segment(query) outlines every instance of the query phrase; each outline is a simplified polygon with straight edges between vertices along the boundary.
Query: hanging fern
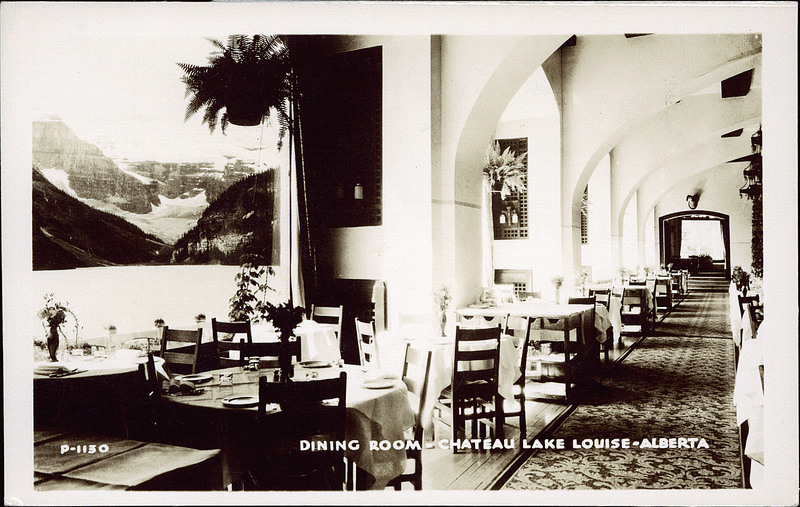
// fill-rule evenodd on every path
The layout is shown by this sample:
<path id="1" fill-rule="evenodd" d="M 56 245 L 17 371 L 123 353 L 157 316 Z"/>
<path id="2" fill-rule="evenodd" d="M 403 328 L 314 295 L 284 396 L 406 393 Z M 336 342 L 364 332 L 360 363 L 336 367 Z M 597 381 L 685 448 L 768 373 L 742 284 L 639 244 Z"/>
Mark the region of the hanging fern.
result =
<path id="1" fill-rule="evenodd" d="M 204 109 L 202 122 L 207 124 L 212 133 L 218 125 L 224 133 L 229 124 L 255 125 L 270 118 L 272 110 L 275 110 L 283 134 L 288 124 L 287 102 L 291 94 L 290 80 L 291 68 L 287 48 L 280 36 L 270 35 L 230 35 L 226 45 L 217 40 L 207 39 L 217 48 L 208 58 L 208 66 L 178 63 L 184 74 L 182 81 L 186 86 L 187 103 L 185 120 Z"/>
<path id="2" fill-rule="evenodd" d="M 486 152 L 484 172 L 488 177 L 491 188 L 495 191 L 499 191 L 503 200 L 509 195 L 516 191 L 522 191 L 526 190 L 525 181 L 526 170 L 525 161 L 528 152 L 526 152 L 518 156 L 508 147 L 501 152 L 499 142 L 495 141 L 489 145 Z"/>

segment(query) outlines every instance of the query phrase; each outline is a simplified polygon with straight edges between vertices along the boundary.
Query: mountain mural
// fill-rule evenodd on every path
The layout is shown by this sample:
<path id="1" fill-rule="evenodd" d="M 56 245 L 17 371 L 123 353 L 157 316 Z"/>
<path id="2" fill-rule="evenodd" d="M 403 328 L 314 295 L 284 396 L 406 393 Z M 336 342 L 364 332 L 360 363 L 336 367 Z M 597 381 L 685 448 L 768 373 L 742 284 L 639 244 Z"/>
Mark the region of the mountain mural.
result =
<path id="1" fill-rule="evenodd" d="M 159 264 L 169 263 L 172 247 L 119 217 L 93 208 L 57 188 L 45 178 L 35 166 L 33 170 L 32 199 L 33 270 L 67 269 L 81 267 L 124 265 Z"/>
<path id="2" fill-rule="evenodd" d="M 277 171 L 273 169 L 256 174 L 253 166 L 238 160 L 231 160 L 218 170 L 212 162 L 168 163 L 153 161 L 111 160 L 97 147 L 80 139 L 58 117 L 33 123 L 33 269 L 66 269 L 79 267 L 139 264 L 240 264 L 246 260 L 264 265 L 277 263 L 278 227 L 277 204 Z"/>
<path id="3" fill-rule="evenodd" d="M 207 207 L 195 226 L 176 242 L 172 255 L 171 262 L 177 264 L 203 264 L 207 263 L 238 264 L 245 262 L 252 262 L 263 265 L 270 265 L 278 263 L 278 254 L 272 249 L 278 245 L 278 224 L 276 190 L 278 188 L 275 170 L 269 170 L 245 178 L 232 185 Z"/>
<path id="4" fill-rule="evenodd" d="M 123 210 L 138 213 L 149 213 L 153 204 L 158 204 L 158 185 L 146 185 L 139 179 L 120 170 L 112 160 L 104 155 L 99 148 L 77 137 L 71 129 L 58 118 L 33 122 L 32 157 L 33 164 L 42 169 L 57 169 L 65 172 L 68 176 L 69 186 L 79 198 L 94 199 L 110 202 Z"/>

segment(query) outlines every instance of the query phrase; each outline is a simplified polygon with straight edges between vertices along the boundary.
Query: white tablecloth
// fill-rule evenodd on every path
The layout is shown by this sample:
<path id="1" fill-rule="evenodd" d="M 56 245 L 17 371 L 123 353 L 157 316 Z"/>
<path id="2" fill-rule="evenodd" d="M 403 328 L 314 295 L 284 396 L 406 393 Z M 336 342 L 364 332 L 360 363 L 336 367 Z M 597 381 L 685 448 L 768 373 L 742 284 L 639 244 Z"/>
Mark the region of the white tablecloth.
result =
<path id="1" fill-rule="evenodd" d="M 34 373 L 40 372 L 44 373 L 47 368 L 60 365 L 71 370 L 77 369 L 84 372 L 71 375 L 65 378 L 108 375 L 133 371 L 141 364 L 147 361 L 143 351 L 122 349 L 114 352 L 110 357 L 98 358 L 91 356 L 65 356 L 64 360 L 56 363 L 50 362 L 34 362 Z M 154 357 L 155 366 L 158 373 L 165 378 L 169 378 L 164 368 L 164 360 L 159 357 Z"/>
<path id="2" fill-rule="evenodd" d="M 621 335 L 622 324 L 621 319 L 621 310 L 622 306 L 621 301 L 621 297 L 611 296 L 609 300 L 609 307 L 607 311 L 609 320 L 613 331 L 613 336 L 615 340 L 619 339 Z"/>
<path id="3" fill-rule="evenodd" d="M 301 361 L 315 360 L 327 362 L 333 362 L 342 358 L 334 326 L 320 323 L 310 320 L 305 320 L 295 329 L 295 334 L 301 341 Z M 274 342 L 280 339 L 270 324 L 252 325 L 252 333 L 254 342 Z"/>
<path id="4" fill-rule="evenodd" d="M 409 402 L 408 392 L 404 383 L 400 380 L 398 375 L 392 381 L 394 385 L 389 389 L 366 389 L 362 385 L 365 375 L 358 366 L 344 365 L 348 375 L 347 388 L 347 411 L 346 440 L 358 440 L 361 446 L 357 451 L 347 450 L 346 456 L 355 461 L 358 467 L 372 475 L 376 480 L 371 489 L 383 489 L 388 481 L 404 472 L 406 461 L 406 453 L 404 449 L 370 450 L 370 443 L 385 440 L 391 442 L 404 440 L 404 431 L 414 425 L 414 413 Z"/>
<path id="5" fill-rule="evenodd" d="M 737 347 L 741 347 L 741 334 L 742 329 L 741 324 L 742 320 L 742 316 L 739 310 L 738 301 L 738 291 L 736 288 L 734 283 L 732 282 L 729 288 L 729 314 L 731 327 L 732 339 Z"/>
<path id="6" fill-rule="evenodd" d="M 764 393 L 759 366 L 763 366 L 763 355 L 762 346 L 764 335 L 761 339 L 744 341 L 740 352 L 736 375 L 733 399 L 736 406 L 737 424 L 741 425 L 744 421 L 748 422 L 749 431 L 745 447 L 745 454 L 754 460 L 762 464 L 764 463 L 763 437 L 764 433 Z"/>

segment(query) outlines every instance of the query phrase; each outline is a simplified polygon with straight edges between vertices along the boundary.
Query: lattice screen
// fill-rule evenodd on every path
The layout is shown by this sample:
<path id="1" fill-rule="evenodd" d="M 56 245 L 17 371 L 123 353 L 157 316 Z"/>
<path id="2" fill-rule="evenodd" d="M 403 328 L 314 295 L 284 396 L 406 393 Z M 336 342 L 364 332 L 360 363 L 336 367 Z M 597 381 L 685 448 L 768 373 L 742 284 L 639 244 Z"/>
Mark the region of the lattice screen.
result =
<path id="1" fill-rule="evenodd" d="M 584 188 L 583 199 L 581 206 L 581 244 L 588 244 L 588 185 Z"/>
<path id="2" fill-rule="evenodd" d="M 528 205 L 527 174 L 528 160 L 526 156 L 525 163 L 525 175 L 523 179 L 527 190 L 520 192 L 513 192 L 504 201 L 498 193 L 493 193 L 492 202 L 495 240 L 528 238 Z M 516 156 L 528 151 L 528 138 L 517 138 L 515 139 L 501 139 L 497 140 L 502 151 L 509 147 Z M 512 211 L 516 211 L 517 223 L 512 222 Z M 504 215 L 504 224 L 500 218 Z"/>

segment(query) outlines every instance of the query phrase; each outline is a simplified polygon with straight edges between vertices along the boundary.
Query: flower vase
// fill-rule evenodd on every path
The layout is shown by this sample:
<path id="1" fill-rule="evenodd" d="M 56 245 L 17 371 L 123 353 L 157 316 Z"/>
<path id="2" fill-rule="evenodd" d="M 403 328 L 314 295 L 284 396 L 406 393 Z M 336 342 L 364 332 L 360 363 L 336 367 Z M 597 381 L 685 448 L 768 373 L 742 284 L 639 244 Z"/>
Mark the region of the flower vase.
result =
<path id="1" fill-rule="evenodd" d="M 49 355 L 49 360 L 52 362 L 58 362 L 57 354 L 60 342 L 58 332 L 58 325 L 50 326 L 46 342 Z"/>
<path id="2" fill-rule="evenodd" d="M 294 374 L 292 360 L 292 355 L 289 346 L 289 338 L 292 334 L 282 334 L 280 338 L 281 342 L 284 346 L 281 351 L 278 358 L 280 370 L 281 370 L 281 380 L 288 383 Z"/>
<path id="3" fill-rule="evenodd" d="M 447 317 L 446 312 L 442 311 L 441 313 L 440 311 L 440 318 L 439 323 L 442 337 L 445 337 L 446 335 Z"/>

